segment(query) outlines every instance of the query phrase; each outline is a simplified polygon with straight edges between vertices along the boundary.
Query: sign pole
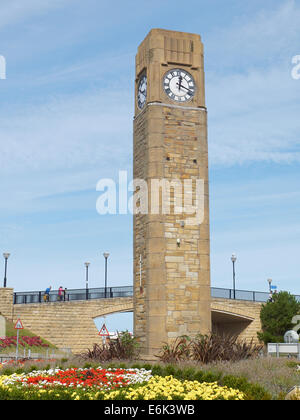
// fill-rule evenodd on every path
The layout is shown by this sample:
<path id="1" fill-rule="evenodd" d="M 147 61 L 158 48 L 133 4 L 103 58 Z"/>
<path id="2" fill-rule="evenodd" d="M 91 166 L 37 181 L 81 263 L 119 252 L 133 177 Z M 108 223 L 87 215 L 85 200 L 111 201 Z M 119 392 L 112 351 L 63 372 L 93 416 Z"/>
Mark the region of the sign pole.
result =
<path id="1" fill-rule="evenodd" d="M 19 343 L 19 331 L 20 329 L 24 329 L 23 325 L 20 319 L 18 317 L 18 319 L 14 327 L 14 329 L 17 329 L 17 336 L 16 353 L 16 362 L 18 359 Z"/>
<path id="2" fill-rule="evenodd" d="M 16 362 L 18 359 L 18 355 L 19 341 L 19 329 L 17 329 L 17 339 L 16 354 Z"/>

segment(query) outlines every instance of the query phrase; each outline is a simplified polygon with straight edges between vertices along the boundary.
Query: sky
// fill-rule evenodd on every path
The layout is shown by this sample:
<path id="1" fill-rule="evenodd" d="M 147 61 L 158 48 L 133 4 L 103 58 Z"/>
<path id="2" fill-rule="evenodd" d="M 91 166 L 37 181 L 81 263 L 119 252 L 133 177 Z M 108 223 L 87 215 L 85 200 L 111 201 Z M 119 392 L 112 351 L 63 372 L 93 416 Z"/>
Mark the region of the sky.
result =
<path id="1" fill-rule="evenodd" d="M 279 289 L 300 295 L 299 257 L 300 253 L 300 196 L 299 179 L 300 157 L 300 79 L 293 77 L 293 57 L 300 55 L 300 2 L 291 0 L 252 0 L 248 2 L 240 0 L 191 0 L 187 3 L 171 0 L 138 1 L 134 0 L 105 2 L 101 0 L 0 0 L 0 54 L 6 60 L 6 78 L 0 81 L 0 252 L 11 252 L 8 264 L 8 285 L 17 291 L 43 290 L 50 285 L 55 289 L 61 285 L 70 289 L 85 287 L 85 262 L 90 261 L 89 287 L 104 286 L 104 251 L 109 252 L 108 269 L 108 286 L 132 285 L 132 215 L 99 215 L 95 209 L 99 194 L 95 187 L 100 179 L 111 178 L 117 181 L 119 170 L 132 172 L 135 58 L 138 46 L 153 27 L 201 34 L 205 49 L 206 101 L 208 110 L 211 246 L 211 283 L 213 287 L 232 288 L 232 253 L 236 252 L 236 288 L 242 290 L 267 291 L 269 277 Z"/>

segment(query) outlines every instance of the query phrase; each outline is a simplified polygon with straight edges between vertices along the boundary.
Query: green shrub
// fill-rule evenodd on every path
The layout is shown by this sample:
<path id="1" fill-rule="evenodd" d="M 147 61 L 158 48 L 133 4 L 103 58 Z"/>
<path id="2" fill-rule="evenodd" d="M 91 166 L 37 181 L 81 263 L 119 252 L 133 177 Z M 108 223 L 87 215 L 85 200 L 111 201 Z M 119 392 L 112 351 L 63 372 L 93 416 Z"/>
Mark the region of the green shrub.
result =
<path id="1" fill-rule="evenodd" d="M 247 379 L 242 377 L 237 377 L 230 375 L 226 375 L 220 380 L 220 384 L 228 387 L 242 391 L 246 396 L 248 400 L 271 400 L 272 397 L 261 385 L 249 383 Z"/>
<path id="2" fill-rule="evenodd" d="M 148 363 L 144 364 L 143 363 L 142 368 L 144 368 L 146 370 L 151 370 L 152 369 L 152 365 Z"/>
<path id="3" fill-rule="evenodd" d="M 273 296 L 274 302 L 268 302 L 262 306 L 260 314 L 261 323 L 262 327 L 262 331 L 257 333 L 259 339 L 266 344 L 272 342 L 283 342 L 283 337 L 285 332 L 293 328 L 292 318 L 300 312 L 300 304 L 293 295 L 287 292 L 281 292 Z"/>
<path id="4" fill-rule="evenodd" d="M 178 369 L 175 368 L 175 366 L 170 364 L 170 365 L 165 366 L 164 371 L 164 375 L 162 376 L 171 376 L 178 377 Z M 177 372 L 177 376 L 176 374 Z"/>
<path id="5" fill-rule="evenodd" d="M 152 375 L 155 376 L 165 376 L 163 375 L 164 369 L 161 365 L 154 365 L 152 366 L 151 367 Z"/>
<path id="6" fill-rule="evenodd" d="M 85 369 L 90 369 L 92 367 L 92 363 L 88 362 L 84 364 L 83 367 Z"/>
<path id="7" fill-rule="evenodd" d="M 141 369 L 141 364 L 139 363 L 134 363 L 131 367 L 135 369 Z"/>
<path id="8" fill-rule="evenodd" d="M 194 380 L 195 372 L 195 368 L 191 367 L 185 367 L 187 368 L 183 368 L 182 373 L 182 379 L 187 380 Z"/>
<path id="9" fill-rule="evenodd" d="M 197 380 L 199 382 L 206 382 L 203 380 L 204 374 L 204 372 L 199 370 L 197 370 L 194 374 L 194 380 Z"/>
<path id="10" fill-rule="evenodd" d="M 12 370 L 14 369 L 8 368 L 2 368 L 1 371 L 1 375 L 5 375 L 8 376 L 12 375 L 14 371 Z"/>
<path id="11" fill-rule="evenodd" d="M 220 379 L 222 375 L 221 373 L 217 373 L 208 371 L 203 373 L 203 377 L 202 382 L 218 382 Z"/>

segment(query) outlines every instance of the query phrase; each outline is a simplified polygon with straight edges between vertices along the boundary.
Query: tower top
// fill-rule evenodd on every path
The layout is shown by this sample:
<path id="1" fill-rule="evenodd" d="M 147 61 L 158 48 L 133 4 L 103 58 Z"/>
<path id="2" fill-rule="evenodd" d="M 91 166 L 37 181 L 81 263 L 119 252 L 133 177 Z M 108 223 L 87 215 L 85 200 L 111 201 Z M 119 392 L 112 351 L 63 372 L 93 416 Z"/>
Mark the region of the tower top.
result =
<path id="1" fill-rule="evenodd" d="M 136 58 L 136 65 L 145 65 L 144 60 L 140 60 L 145 56 L 145 50 L 149 51 L 148 57 L 150 61 L 157 61 L 164 65 L 168 65 L 169 63 L 181 65 L 186 65 L 197 69 L 204 66 L 202 65 L 203 51 L 203 46 L 200 35 L 196 34 L 168 30 L 155 28 L 150 31 L 138 48 L 138 52 Z"/>
<path id="2" fill-rule="evenodd" d="M 200 40 L 201 42 L 201 36 L 198 34 L 191 33 L 178 31 L 170 30 L 159 28 L 152 28 L 149 32 L 145 38 L 145 39 L 151 36 L 157 36 L 157 35 L 177 37 L 186 38 L 192 38 L 196 40 Z"/>
<path id="3" fill-rule="evenodd" d="M 148 34 L 139 46 L 136 56 L 136 98 L 138 95 L 139 86 L 145 103 L 167 103 L 174 104 L 175 95 L 171 96 L 166 95 L 165 81 L 168 76 L 171 81 L 171 76 L 185 78 L 194 82 L 193 86 L 194 90 L 192 95 L 189 95 L 190 91 L 189 87 L 185 86 L 178 82 L 182 88 L 180 93 L 185 93 L 188 95 L 181 95 L 180 101 L 180 105 L 185 106 L 198 107 L 205 108 L 204 75 L 204 69 L 203 46 L 200 35 L 196 34 L 168 30 L 164 29 L 154 28 Z M 143 107 L 136 102 L 135 113 L 136 117 L 141 111 Z M 147 83 L 147 96 L 145 99 L 145 87 Z M 176 87 L 176 78 L 173 81 Z"/>

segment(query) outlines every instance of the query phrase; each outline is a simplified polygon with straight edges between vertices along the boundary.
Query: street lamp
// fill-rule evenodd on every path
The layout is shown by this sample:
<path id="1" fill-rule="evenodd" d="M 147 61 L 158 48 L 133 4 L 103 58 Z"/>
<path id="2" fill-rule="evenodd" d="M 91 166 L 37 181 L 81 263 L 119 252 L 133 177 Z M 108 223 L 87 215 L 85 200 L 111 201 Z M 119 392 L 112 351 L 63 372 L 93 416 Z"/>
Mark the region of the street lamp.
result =
<path id="1" fill-rule="evenodd" d="M 236 298 L 235 281 L 235 264 L 237 260 L 236 254 L 232 254 L 231 259 L 231 260 L 233 264 L 233 293 L 234 299 Z"/>
<path id="2" fill-rule="evenodd" d="M 6 288 L 7 282 L 7 261 L 10 255 L 10 253 L 3 253 L 3 256 L 5 260 L 5 265 L 4 280 L 4 286 L 2 287 Z"/>
<path id="3" fill-rule="evenodd" d="M 103 255 L 105 259 L 105 299 L 107 296 L 107 261 L 110 254 L 106 252 L 104 253 L 103 254 Z"/>
<path id="4" fill-rule="evenodd" d="M 86 272 L 86 300 L 88 300 L 88 277 L 89 273 L 88 272 L 90 263 L 89 262 L 85 262 Z"/>
<path id="5" fill-rule="evenodd" d="M 272 280 L 272 279 L 269 279 L 267 280 L 269 284 L 269 291 L 271 294 L 272 290 L 271 288 Z"/>
<path id="6" fill-rule="evenodd" d="M 272 285 L 272 279 L 269 279 L 267 280 L 269 284 L 269 302 L 273 302 L 273 295 L 272 288 L 271 283 Z"/>

